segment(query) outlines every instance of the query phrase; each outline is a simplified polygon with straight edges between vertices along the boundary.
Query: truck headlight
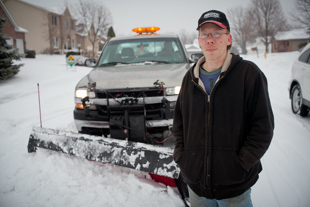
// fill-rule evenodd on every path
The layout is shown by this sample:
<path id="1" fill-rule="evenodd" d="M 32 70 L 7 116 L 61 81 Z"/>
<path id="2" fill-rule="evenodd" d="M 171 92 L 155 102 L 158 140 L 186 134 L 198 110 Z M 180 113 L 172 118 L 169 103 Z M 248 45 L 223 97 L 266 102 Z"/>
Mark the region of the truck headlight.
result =
<path id="1" fill-rule="evenodd" d="M 82 99 L 86 97 L 88 95 L 87 90 L 88 89 L 78 89 L 77 91 L 76 89 L 76 94 L 74 95 L 78 98 L 81 98 Z"/>
<path id="2" fill-rule="evenodd" d="M 95 93 L 91 91 L 89 91 L 86 89 L 77 89 L 75 95 L 77 98 L 81 98 L 82 99 L 86 97 L 87 96 L 89 96 L 89 98 L 95 98 Z"/>
<path id="3" fill-rule="evenodd" d="M 180 88 L 180 86 L 176 86 L 174 87 L 170 87 L 166 88 L 166 95 L 178 95 L 180 91 L 181 86 Z"/>

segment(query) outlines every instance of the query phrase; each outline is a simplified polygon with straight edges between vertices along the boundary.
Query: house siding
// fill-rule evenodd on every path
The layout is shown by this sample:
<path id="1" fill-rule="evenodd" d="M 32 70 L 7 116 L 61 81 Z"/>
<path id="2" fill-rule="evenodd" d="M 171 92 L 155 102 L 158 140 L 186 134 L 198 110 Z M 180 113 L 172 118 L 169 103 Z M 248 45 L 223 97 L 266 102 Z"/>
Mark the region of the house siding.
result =
<path id="1" fill-rule="evenodd" d="M 3 25 L 4 27 L 2 32 L 11 38 L 12 38 L 13 46 L 15 48 L 17 48 L 17 44 L 16 40 L 18 39 L 23 41 L 23 48 L 20 48 L 24 51 L 19 51 L 19 54 L 23 55 L 23 53 L 26 49 L 25 33 L 23 32 L 19 32 L 15 30 L 14 26 L 7 15 L 2 8 L 1 6 L 0 8 L 0 17 L 1 17 L 7 20 L 6 21 Z"/>
<path id="2" fill-rule="evenodd" d="M 47 23 L 47 12 L 22 2 L 15 0 L 9 0 L 4 2 L 5 5 L 10 12 L 17 24 L 22 27 L 28 30 L 28 32 L 25 36 L 28 48 L 36 51 L 36 53 L 42 53 L 49 48 L 48 33 L 48 28 L 46 27 Z M 25 18 L 25 14 L 27 14 L 27 18 Z"/>

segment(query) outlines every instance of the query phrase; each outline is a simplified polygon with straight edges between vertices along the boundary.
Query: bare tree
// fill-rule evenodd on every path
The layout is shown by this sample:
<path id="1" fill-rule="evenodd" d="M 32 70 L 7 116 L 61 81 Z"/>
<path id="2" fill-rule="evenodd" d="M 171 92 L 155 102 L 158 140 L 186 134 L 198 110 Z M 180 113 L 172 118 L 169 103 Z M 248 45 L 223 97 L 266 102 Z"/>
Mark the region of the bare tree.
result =
<path id="1" fill-rule="evenodd" d="M 231 32 L 233 36 L 233 42 L 235 42 L 240 46 L 242 55 L 247 53 L 246 47 L 247 43 L 251 42 L 255 39 L 256 35 L 255 31 L 255 27 L 253 23 L 253 15 L 251 14 L 249 9 L 245 9 L 242 7 L 238 7 L 230 9 L 229 9 L 227 14 L 229 17 L 230 22 Z"/>
<path id="2" fill-rule="evenodd" d="M 296 0 L 295 2 L 295 6 L 297 10 L 298 11 L 291 14 L 293 20 L 302 27 L 307 29 L 307 32 L 310 36 L 310 0 Z"/>
<path id="3" fill-rule="evenodd" d="M 283 13 L 282 7 L 279 1 L 280 0 L 252 0 L 251 3 L 251 14 L 253 15 L 254 19 L 254 23 L 257 31 L 258 37 L 261 37 L 263 42 L 264 43 L 266 48 L 265 51 L 268 52 L 268 46 L 271 42 L 272 37 L 274 37 L 278 31 L 286 31 L 289 27 L 287 23 L 286 19 Z"/>
<path id="4" fill-rule="evenodd" d="M 100 37 L 106 35 L 107 32 L 112 23 L 112 18 L 110 13 L 103 3 L 99 3 L 98 1 L 90 0 L 89 1 L 85 0 L 79 0 L 77 7 L 79 25 L 82 26 L 78 29 L 84 33 L 88 33 L 88 38 L 92 45 L 92 55 L 94 58 L 95 54 L 95 44 L 99 42 Z"/>
<path id="5" fill-rule="evenodd" d="M 188 33 L 185 29 L 181 29 L 179 33 L 177 34 L 180 36 L 180 40 L 181 39 L 183 44 L 193 44 L 194 38 L 195 40 L 198 36 L 198 33 L 196 32 Z"/>

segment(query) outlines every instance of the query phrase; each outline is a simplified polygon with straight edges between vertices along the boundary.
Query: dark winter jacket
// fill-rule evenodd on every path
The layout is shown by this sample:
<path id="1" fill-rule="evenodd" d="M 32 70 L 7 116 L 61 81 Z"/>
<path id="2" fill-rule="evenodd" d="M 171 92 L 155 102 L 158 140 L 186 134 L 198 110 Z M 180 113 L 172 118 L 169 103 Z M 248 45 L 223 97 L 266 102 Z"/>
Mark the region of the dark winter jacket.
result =
<path id="1" fill-rule="evenodd" d="M 188 71 L 184 77 L 175 110 L 173 128 L 175 143 L 174 159 L 180 167 L 182 174 L 190 187 L 197 195 L 209 198 L 223 199 L 238 196 L 255 184 L 262 169 L 260 160 L 268 148 L 272 139 L 274 126 L 274 119 L 268 93 L 266 77 L 260 69 L 252 62 L 243 60 L 241 57 L 233 54 L 228 54 L 223 66 L 221 74 L 210 95 L 206 93 L 202 82 L 199 78 L 199 66 L 205 61 L 203 57 Z"/>

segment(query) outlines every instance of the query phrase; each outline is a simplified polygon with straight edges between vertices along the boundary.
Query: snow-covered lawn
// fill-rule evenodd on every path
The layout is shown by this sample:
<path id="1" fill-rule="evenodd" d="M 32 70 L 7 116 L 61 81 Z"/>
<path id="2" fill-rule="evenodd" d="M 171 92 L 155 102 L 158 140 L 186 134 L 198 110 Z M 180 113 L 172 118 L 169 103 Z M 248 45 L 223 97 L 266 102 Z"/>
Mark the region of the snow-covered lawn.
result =
<path id="1" fill-rule="evenodd" d="M 73 120 L 74 96 L 75 84 L 92 69 L 84 67 L 67 68 L 64 56 L 37 55 L 36 59 L 23 59 L 19 61 L 25 64 L 14 78 L 4 81 L 0 81 L 0 206 L 114 206 L 162 206 L 184 206 L 176 189 L 152 181 L 146 173 L 136 171 L 106 164 L 92 162 L 79 158 L 51 151 L 39 149 L 37 153 L 27 154 L 28 139 L 32 126 L 39 126 L 40 124 L 37 83 L 40 84 L 41 103 L 43 127 L 60 129 L 70 131 L 76 131 Z M 255 56 L 242 56 L 246 59 L 253 61 L 261 68 L 268 78 L 269 90 L 275 117 L 275 129 L 273 142 L 262 161 L 264 169 L 257 184 L 252 188 L 252 198 L 254 206 L 273 207 L 310 206 L 310 138 L 310 115 L 304 118 L 292 114 L 287 90 L 291 67 L 299 52 L 268 55 L 266 60 L 262 54 L 259 59 Z"/>

